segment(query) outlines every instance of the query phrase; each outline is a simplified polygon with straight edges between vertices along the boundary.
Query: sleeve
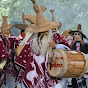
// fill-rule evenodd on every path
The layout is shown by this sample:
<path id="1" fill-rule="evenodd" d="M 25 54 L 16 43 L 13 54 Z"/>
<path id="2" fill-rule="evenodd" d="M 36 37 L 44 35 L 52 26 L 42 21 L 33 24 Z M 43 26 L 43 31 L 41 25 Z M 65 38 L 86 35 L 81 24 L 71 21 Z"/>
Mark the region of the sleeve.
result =
<path id="1" fill-rule="evenodd" d="M 27 63 L 29 59 L 33 58 L 32 54 L 31 56 L 31 51 L 30 44 L 26 44 L 19 55 L 15 60 L 15 63 L 21 67 L 26 68 Z"/>
<path id="2" fill-rule="evenodd" d="M 0 39 L 0 60 L 4 59 L 5 58 L 10 58 L 10 56 L 5 46 L 4 45 L 4 44 L 1 38 Z"/>
<path id="3" fill-rule="evenodd" d="M 58 33 L 55 33 L 53 36 L 53 41 L 57 44 L 62 44 L 67 46 L 70 47 L 69 45 L 63 36 Z"/>
<path id="4" fill-rule="evenodd" d="M 61 44 L 56 44 L 56 49 L 64 49 L 66 48 L 60 45 Z"/>
<path id="5" fill-rule="evenodd" d="M 82 47 L 83 48 L 82 51 L 83 52 L 86 54 L 88 54 L 88 44 L 86 43 L 84 43 Z"/>

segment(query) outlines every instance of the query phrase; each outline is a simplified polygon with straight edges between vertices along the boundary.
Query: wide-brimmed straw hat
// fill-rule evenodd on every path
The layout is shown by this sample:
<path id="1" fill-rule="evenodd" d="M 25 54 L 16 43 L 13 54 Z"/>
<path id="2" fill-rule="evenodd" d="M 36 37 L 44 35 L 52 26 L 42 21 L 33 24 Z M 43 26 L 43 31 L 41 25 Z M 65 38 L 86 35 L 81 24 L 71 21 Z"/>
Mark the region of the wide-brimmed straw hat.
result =
<path id="1" fill-rule="evenodd" d="M 13 24 L 9 24 L 9 26 L 7 20 L 8 16 L 1 16 L 3 17 L 3 21 L 2 25 L 0 29 L 3 30 L 4 29 L 8 31 L 9 30 L 13 28 L 15 26 Z"/>
<path id="2" fill-rule="evenodd" d="M 16 24 L 15 27 L 21 30 L 22 30 L 26 29 L 28 25 L 25 23 L 25 19 L 24 16 L 25 18 L 24 13 L 22 13 L 22 16 L 23 24 Z"/>
<path id="3" fill-rule="evenodd" d="M 30 28 L 31 28 L 36 26 L 36 16 L 34 15 L 28 15 L 24 17 L 29 19 L 27 20 L 31 23 L 25 30 L 25 35 L 28 31 L 29 33 Z M 40 6 L 41 10 L 41 14 L 43 14 L 43 13 L 47 8 L 43 6 Z"/>
<path id="4" fill-rule="evenodd" d="M 56 10 L 52 9 L 50 11 L 52 14 L 52 21 L 55 21 L 54 12 Z M 59 26 L 57 26 L 58 30 L 62 25 L 62 23 L 61 22 L 57 22 L 59 23 Z"/>
<path id="5" fill-rule="evenodd" d="M 15 27 L 21 30 L 23 30 L 27 28 L 29 26 L 26 24 L 16 24 Z"/>
<path id="6" fill-rule="evenodd" d="M 37 15 L 36 18 L 36 26 L 31 28 L 31 29 L 28 31 L 32 33 L 45 32 L 54 28 L 60 25 L 58 22 L 49 21 L 45 18 L 43 17 L 42 13 L 43 12 L 39 10 L 39 6 L 36 4 L 35 0 L 30 0 L 32 1 L 34 5 L 34 9 Z M 41 10 L 42 10 L 42 9 L 41 8 Z"/>
<path id="7" fill-rule="evenodd" d="M 86 37 L 81 30 L 81 24 L 78 24 L 77 30 L 71 31 L 70 30 L 69 34 L 74 35 L 75 32 L 80 32 L 81 33 L 83 38 L 87 38 Z"/>
<path id="8" fill-rule="evenodd" d="M 25 30 L 25 34 L 27 34 L 27 32 L 31 32 L 29 30 L 33 27 L 37 26 L 35 25 L 37 24 L 30 24 Z"/>
<path id="9" fill-rule="evenodd" d="M 31 24 L 36 24 L 36 16 L 34 15 L 26 15 L 24 18 L 29 22 L 31 22 Z"/>
<path id="10" fill-rule="evenodd" d="M 68 37 L 66 36 L 72 35 L 68 33 L 71 31 L 72 31 L 72 29 L 68 29 L 70 30 L 64 31 L 62 35 L 66 38 Z"/>

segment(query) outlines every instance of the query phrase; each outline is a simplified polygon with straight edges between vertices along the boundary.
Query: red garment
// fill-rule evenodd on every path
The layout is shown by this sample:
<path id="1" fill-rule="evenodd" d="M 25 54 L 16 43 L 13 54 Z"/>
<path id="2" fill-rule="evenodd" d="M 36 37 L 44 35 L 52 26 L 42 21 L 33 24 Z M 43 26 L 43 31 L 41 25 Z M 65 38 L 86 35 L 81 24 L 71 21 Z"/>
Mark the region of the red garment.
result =
<path id="1" fill-rule="evenodd" d="M 10 74 L 16 77 L 17 76 L 17 72 L 14 64 L 15 63 L 11 62 L 15 60 L 14 55 L 15 57 L 15 54 L 11 52 L 9 52 L 10 50 L 11 48 L 11 50 L 16 48 L 18 45 L 18 41 L 15 36 L 10 33 L 9 37 L 10 36 L 7 40 L 7 38 L 2 38 L 5 48 L 7 51 L 10 57 L 9 59 L 11 59 L 11 61 L 9 61 L 6 69 L 7 69 L 6 73 L 9 74 Z"/>
<path id="2" fill-rule="evenodd" d="M 0 61 L 3 57 L 3 59 L 6 58 L 10 58 L 10 56 L 3 42 L 1 38 L 0 39 Z"/>
<path id="3" fill-rule="evenodd" d="M 9 52 L 10 46 L 10 41 L 6 38 L 2 38 L 2 40 L 4 44 L 4 45 L 8 52 Z"/>
<path id="4" fill-rule="evenodd" d="M 50 87 L 53 88 L 59 81 L 55 79 L 52 79 L 49 75 L 47 71 L 47 67 L 45 66 L 47 66 L 48 54 L 45 55 L 47 56 L 42 56 L 40 55 L 38 56 L 34 54 L 33 53 L 31 50 L 31 49 L 29 41 L 24 47 L 19 56 L 17 57 L 16 62 L 17 64 L 25 68 L 24 81 L 24 82 L 28 88 L 47 88 L 45 87 L 50 88 Z M 54 34 L 53 38 L 55 43 L 58 44 L 58 43 L 62 43 L 62 41 L 65 45 L 69 45 L 68 44 L 64 38 L 65 37 L 62 37 L 59 33 L 55 33 L 57 34 Z"/>
<path id="5" fill-rule="evenodd" d="M 19 42 L 16 38 L 15 36 L 12 36 L 7 39 L 10 41 L 10 49 L 16 49 L 19 44 L 18 45 Z"/>
<path id="6" fill-rule="evenodd" d="M 0 61 L 4 60 L 2 59 L 8 59 L 6 58 L 11 59 L 10 55 L 9 55 L 8 51 L 5 46 L 5 45 L 2 40 L 0 36 Z M 4 79 L 5 81 L 5 67 L 2 71 L 0 78 L 0 87 L 3 82 Z M 7 42 L 6 38 L 5 41 Z M 7 44 L 6 45 L 7 47 Z"/>
<path id="7" fill-rule="evenodd" d="M 11 51 L 9 54 L 11 55 L 11 61 L 8 63 L 7 68 L 7 74 L 11 74 L 13 76 L 17 77 L 18 73 L 17 74 L 17 70 L 14 63 L 15 57 L 16 56 L 14 52 L 13 54 L 12 50 L 17 48 L 18 44 L 18 40 L 16 38 L 16 36 L 15 36 L 10 33 L 10 37 L 9 35 L 8 39 L 10 42 L 10 48 L 9 48 Z"/>
<path id="8" fill-rule="evenodd" d="M 13 49 L 17 48 L 18 44 L 19 46 L 19 41 L 17 39 L 15 35 L 11 34 L 11 31 L 8 38 L 8 39 L 10 42 L 10 49 Z"/>

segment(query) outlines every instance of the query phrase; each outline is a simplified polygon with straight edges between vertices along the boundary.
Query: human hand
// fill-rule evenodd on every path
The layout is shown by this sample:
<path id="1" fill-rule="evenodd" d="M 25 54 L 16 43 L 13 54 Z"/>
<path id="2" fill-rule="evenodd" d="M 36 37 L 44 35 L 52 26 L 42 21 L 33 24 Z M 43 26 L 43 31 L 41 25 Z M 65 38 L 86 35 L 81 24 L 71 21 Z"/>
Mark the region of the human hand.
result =
<path id="1" fill-rule="evenodd" d="M 55 42 L 49 42 L 49 47 L 56 48 L 56 46 Z"/>

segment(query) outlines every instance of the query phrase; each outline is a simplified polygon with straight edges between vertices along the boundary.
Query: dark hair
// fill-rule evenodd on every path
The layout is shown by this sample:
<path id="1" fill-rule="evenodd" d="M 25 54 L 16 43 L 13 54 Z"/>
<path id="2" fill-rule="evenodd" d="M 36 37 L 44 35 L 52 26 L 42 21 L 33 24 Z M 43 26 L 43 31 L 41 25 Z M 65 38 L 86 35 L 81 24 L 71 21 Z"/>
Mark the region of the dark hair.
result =
<path id="1" fill-rule="evenodd" d="M 25 29 L 23 29 L 22 28 L 21 33 L 25 31 Z"/>

